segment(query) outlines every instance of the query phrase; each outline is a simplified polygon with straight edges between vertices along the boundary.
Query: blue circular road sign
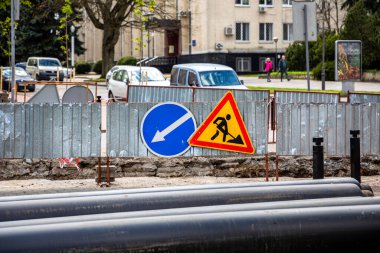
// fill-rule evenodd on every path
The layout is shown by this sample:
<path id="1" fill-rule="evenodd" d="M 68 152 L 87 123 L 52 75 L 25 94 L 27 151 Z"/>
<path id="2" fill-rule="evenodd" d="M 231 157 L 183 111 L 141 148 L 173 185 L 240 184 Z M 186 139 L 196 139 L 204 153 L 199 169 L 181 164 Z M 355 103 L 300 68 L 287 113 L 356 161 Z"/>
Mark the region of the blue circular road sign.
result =
<path id="1" fill-rule="evenodd" d="M 171 102 L 158 104 L 151 108 L 145 115 L 141 124 L 141 137 L 146 147 L 155 155 L 165 157 L 171 157 L 178 156 L 187 151 L 190 147 L 188 140 L 194 132 L 196 128 L 196 124 L 194 116 L 187 108 L 180 104 Z"/>

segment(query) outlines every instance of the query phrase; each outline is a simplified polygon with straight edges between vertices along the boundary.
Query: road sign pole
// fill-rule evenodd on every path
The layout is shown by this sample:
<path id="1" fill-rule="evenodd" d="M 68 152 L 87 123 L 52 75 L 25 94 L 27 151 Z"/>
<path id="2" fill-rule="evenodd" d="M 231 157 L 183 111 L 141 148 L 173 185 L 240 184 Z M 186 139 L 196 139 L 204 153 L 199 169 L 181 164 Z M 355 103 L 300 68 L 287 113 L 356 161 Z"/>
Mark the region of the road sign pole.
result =
<path id="1" fill-rule="evenodd" d="M 15 7 L 15 0 L 12 0 L 11 3 L 11 70 L 12 68 L 11 77 L 11 102 L 15 102 L 14 85 L 15 87 L 15 13 L 14 13 L 16 8 Z"/>
<path id="2" fill-rule="evenodd" d="M 306 57 L 306 61 L 307 79 L 307 83 L 308 91 L 310 91 L 310 77 L 309 60 L 309 55 L 308 40 L 308 36 L 307 19 L 307 6 L 305 3 L 304 8 L 304 23 L 305 41 Z"/>

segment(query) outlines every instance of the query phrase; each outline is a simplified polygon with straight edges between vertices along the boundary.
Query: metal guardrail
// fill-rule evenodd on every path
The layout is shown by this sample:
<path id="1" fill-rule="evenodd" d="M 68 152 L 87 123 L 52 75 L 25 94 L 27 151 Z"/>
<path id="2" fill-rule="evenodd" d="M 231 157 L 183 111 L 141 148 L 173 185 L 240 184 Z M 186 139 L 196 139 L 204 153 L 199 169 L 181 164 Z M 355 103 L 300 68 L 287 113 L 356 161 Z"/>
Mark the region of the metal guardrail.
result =
<path id="1" fill-rule="evenodd" d="M 276 150 L 276 154 L 285 156 L 296 155 L 312 155 L 312 137 L 324 137 L 323 145 L 326 156 L 346 156 L 350 155 L 350 130 L 360 130 L 361 155 L 380 155 L 380 104 L 361 104 L 353 105 L 345 104 L 277 104 L 277 133 L 276 137 L 277 141 Z"/>
<path id="2" fill-rule="evenodd" d="M 101 157 L 101 134 L 100 130 L 101 118 L 101 111 L 100 104 L 11 104 L 0 104 L 0 158 L 49 158 L 72 157 Z"/>
<path id="3" fill-rule="evenodd" d="M 297 103 L 339 103 L 340 101 L 340 94 L 338 93 L 328 93 L 308 92 L 304 92 L 284 91 L 275 91 L 275 97 L 276 103 L 280 104 Z"/>
<path id="4" fill-rule="evenodd" d="M 140 128 L 141 122 L 145 114 L 154 104 L 144 103 L 138 103 L 120 104 L 114 103 L 107 106 L 107 148 L 106 155 L 112 157 L 150 157 L 154 155 L 149 152 L 140 137 Z M 267 128 L 268 108 L 266 102 L 237 102 L 239 108 L 247 129 L 249 135 L 256 150 L 255 155 L 263 155 L 267 153 Z M 198 125 L 203 122 L 216 105 L 216 102 L 206 102 L 202 103 L 181 103 L 185 106 L 192 112 Z M 236 156 L 237 153 L 196 147 L 191 147 L 183 156 Z"/>
<path id="5" fill-rule="evenodd" d="M 348 95 L 348 102 L 352 104 L 371 103 L 380 103 L 380 93 L 378 94 L 373 94 L 359 93 L 355 93 L 349 92 Z"/>

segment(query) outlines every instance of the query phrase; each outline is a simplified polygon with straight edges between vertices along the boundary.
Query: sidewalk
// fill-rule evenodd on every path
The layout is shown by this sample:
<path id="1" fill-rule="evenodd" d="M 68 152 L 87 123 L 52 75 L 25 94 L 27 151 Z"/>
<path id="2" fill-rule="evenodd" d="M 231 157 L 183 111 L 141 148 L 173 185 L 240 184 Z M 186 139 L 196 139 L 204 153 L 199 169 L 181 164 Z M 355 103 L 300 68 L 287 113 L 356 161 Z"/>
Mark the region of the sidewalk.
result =
<path id="1" fill-rule="evenodd" d="M 245 86 L 267 87 L 284 88 L 308 89 L 307 80 L 291 79 L 293 80 L 288 81 L 285 79 L 283 79 L 282 83 L 280 79 L 272 79 L 270 83 L 265 79 L 260 79 L 256 77 L 239 76 L 239 79 L 244 81 Z M 376 92 L 380 92 L 380 82 L 355 82 L 355 86 L 354 90 L 349 91 L 361 91 Z M 342 81 L 326 81 L 325 88 L 326 86 L 326 90 L 331 90 L 338 91 L 342 90 Z M 320 81 L 310 80 L 310 90 L 321 90 L 322 85 Z"/>
<path id="2" fill-rule="evenodd" d="M 308 89 L 307 80 L 293 79 L 288 82 L 285 78 L 282 83 L 280 79 L 272 79 L 271 82 L 267 82 L 266 79 L 259 79 L 256 75 L 255 77 L 249 76 L 239 76 L 239 79 L 244 81 L 245 86 L 267 87 L 285 88 Z M 380 92 L 380 82 L 355 82 L 355 89 L 349 91 L 361 91 L 376 92 Z M 331 90 L 338 91 L 342 90 L 342 81 L 326 81 L 326 90 Z M 310 90 L 321 90 L 322 86 L 321 81 L 310 80 Z M 82 81 L 95 78 L 99 78 L 101 75 L 78 75 L 76 78 L 77 81 Z M 105 85 L 105 82 L 98 82 L 98 85 Z"/>

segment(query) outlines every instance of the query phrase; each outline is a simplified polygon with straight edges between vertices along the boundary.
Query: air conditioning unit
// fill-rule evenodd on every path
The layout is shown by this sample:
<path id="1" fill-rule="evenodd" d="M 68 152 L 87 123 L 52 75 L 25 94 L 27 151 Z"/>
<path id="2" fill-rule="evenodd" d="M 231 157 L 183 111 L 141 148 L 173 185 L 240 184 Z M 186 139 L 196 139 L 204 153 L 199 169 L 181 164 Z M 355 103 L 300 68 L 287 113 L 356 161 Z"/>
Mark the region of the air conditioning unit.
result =
<path id="1" fill-rule="evenodd" d="M 223 49 L 223 44 L 219 42 L 218 41 L 215 45 L 215 49 L 219 50 Z"/>
<path id="2" fill-rule="evenodd" d="M 260 13 L 264 13 L 266 10 L 266 8 L 262 6 L 259 6 L 259 11 Z"/>
<path id="3" fill-rule="evenodd" d="M 181 17 L 185 17 L 189 14 L 185 11 L 181 11 L 180 14 Z"/>
<path id="4" fill-rule="evenodd" d="M 234 35 L 234 31 L 232 27 L 228 26 L 230 27 L 225 27 L 224 30 L 225 35 L 228 36 Z"/>

